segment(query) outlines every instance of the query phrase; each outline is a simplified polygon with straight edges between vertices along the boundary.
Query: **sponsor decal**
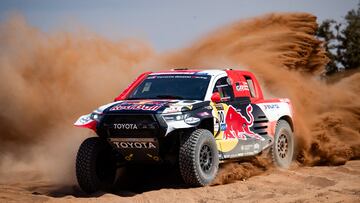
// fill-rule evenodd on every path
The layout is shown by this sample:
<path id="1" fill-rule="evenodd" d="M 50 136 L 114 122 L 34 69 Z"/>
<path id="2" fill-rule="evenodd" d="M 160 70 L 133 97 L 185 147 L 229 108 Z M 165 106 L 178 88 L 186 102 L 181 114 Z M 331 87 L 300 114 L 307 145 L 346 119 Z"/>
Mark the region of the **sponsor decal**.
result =
<path id="1" fill-rule="evenodd" d="M 247 137 L 254 138 L 259 140 L 263 140 L 265 139 L 261 136 L 253 132 L 250 128 L 251 127 L 252 127 L 254 122 L 254 118 L 252 114 L 253 108 L 250 104 L 246 107 L 246 111 L 248 118 L 249 116 L 249 120 L 243 115 L 239 112 L 237 112 L 235 108 L 233 106 L 229 106 L 225 119 L 225 122 L 227 126 L 225 131 L 223 134 L 223 138 L 224 140 L 231 139 L 236 139 L 247 140 Z M 221 119 L 221 114 L 220 117 Z"/>
<path id="2" fill-rule="evenodd" d="M 192 71 L 184 72 L 179 72 L 174 71 L 170 72 L 158 72 L 150 74 L 151 76 L 155 75 L 153 76 L 168 75 L 193 75 L 197 73 L 195 72 L 190 72 Z"/>
<path id="3" fill-rule="evenodd" d="M 250 156 L 258 154 L 260 151 L 260 146 L 257 142 L 256 144 L 242 145 L 241 144 L 240 151 L 241 152 L 229 154 L 225 155 L 225 158 L 232 158 L 246 156 Z"/>
<path id="4" fill-rule="evenodd" d="M 272 110 L 279 109 L 280 108 L 278 104 L 266 104 L 264 106 L 266 111 L 267 110 Z"/>
<path id="5" fill-rule="evenodd" d="M 127 148 L 146 149 L 152 149 L 150 148 L 156 149 L 156 147 L 153 143 L 149 142 L 131 142 L 121 141 L 123 142 L 114 141 L 113 144 L 116 145 L 117 148 L 127 149 Z"/>
<path id="6" fill-rule="evenodd" d="M 165 113 L 175 113 L 181 111 L 181 109 L 177 108 L 173 108 L 171 107 L 166 109 L 162 112 Z"/>
<path id="7" fill-rule="evenodd" d="M 252 151 L 254 147 L 253 145 L 242 145 L 241 148 L 242 151 Z"/>
<path id="8" fill-rule="evenodd" d="M 110 138 L 109 140 L 116 148 L 121 149 L 156 149 L 156 143 L 157 141 L 153 138 Z"/>
<path id="9" fill-rule="evenodd" d="M 202 79 L 206 80 L 210 78 L 206 76 L 195 75 L 193 74 L 165 74 L 163 75 L 158 75 L 150 76 L 146 79 Z"/>
<path id="10" fill-rule="evenodd" d="M 245 82 L 239 82 L 241 83 L 237 82 L 236 85 L 236 90 L 239 91 L 249 91 L 249 88 L 247 83 Z"/>
<path id="11" fill-rule="evenodd" d="M 163 112 L 164 113 L 171 113 L 180 112 L 183 106 L 171 105 L 170 107 L 165 109 Z"/>
<path id="12" fill-rule="evenodd" d="M 159 157 L 155 155 L 148 154 L 146 155 L 155 161 L 159 161 L 161 159 Z"/>
<path id="13" fill-rule="evenodd" d="M 120 129 L 118 130 L 125 129 L 127 130 L 132 129 L 130 130 L 138 129 L 138 128 L 136 124 L 122 123 L 115 123 L 113 125 L 115 130 L 116 129 Z"/>
<path id="14" fill-rule="evenodd" d="M 221 131 L 225 131 L 226 129 L 226 124 L 220 124 L 220 129 Z"/>
<path id="15" fill-rule="evenodd" d="M 198 72 L 194 74 L 198 75 L 208 75 L 208 73 L 204 72 Z"/>
<path id="16" fill-rule="evenodd" d="M 132 154 L 128 154 L 130 155 L 125 156 L 125 158 L 127 161 L 131 161 L 134 155 Z"/>
<path id="17" fill-rule="evenodd" d="M 224 110 L 224 108 L 222 104 L 215 104 L 215 108 L 218 110 Z"/>
<path id="18" fill-rule="evenodd" d="M 156 111 L 161 108 L 164 104 L 133 104 L 123 103 L 118 105 L 117 105 L 111 108 L 110 111 L 130 110 L 135 110 L 152 111 Z"/>

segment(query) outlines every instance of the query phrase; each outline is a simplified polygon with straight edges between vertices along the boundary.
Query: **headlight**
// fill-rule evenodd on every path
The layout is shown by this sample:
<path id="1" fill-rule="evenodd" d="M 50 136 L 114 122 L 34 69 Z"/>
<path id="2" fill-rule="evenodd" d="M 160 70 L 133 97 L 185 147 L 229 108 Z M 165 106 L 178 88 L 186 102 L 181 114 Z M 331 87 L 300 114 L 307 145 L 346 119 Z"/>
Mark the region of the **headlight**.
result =
<path id="1" fill-rule="evenodd" d="M 167 121 L 180 121 L 184 119 L 184 115 L 182 114 L 179 114 L 175 115 L 163 115 L 163 118 Z"/>
<path id="2" fill-rule="evenodd" d="M 195 117 L 193 117 L 189 114 L 177 114 L 173 115 L 163 115 L 163 117 L 166 121 L 170 122 L 168 121 L 184 121 L 186 124 L 193 125 L 197 124 L 202 119 Z"/>
<path id="3" fill-rule="evenodd" d="M 94 112 L 92 113 L 91 113 L 90 117 L 91 119 L 97 121 L 98 123 L 101 119 L 103 115 L 95 112 Z"/>

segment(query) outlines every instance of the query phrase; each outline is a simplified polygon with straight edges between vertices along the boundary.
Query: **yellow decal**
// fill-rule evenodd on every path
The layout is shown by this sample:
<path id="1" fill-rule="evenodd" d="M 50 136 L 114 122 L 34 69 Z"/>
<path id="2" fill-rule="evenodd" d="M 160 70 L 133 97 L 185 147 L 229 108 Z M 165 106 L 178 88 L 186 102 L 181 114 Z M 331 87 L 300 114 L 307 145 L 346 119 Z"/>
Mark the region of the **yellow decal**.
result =
<path id="1" fill-rule="evenodd" d="M 158 161 L 160 160 L 158 156 L 154 156 L 150 154 L 147 154 L 147 156 L 148 156 L 153 159 L 153 160 Z"/>
<path id="2" fill-rule="evenodd" d="M 212 111 L 214 119 L 214 133 L 217 145 L 219 151 L 224 152 L 228 152 L 234 149 L 237 145 L 239 141 L 238 139 L 224 139 L 224 132 L 226 129 L 226 117 L 229 107 L 227 104 L 223 103 L 215 103 L 211 102 L 211 106 L 213 107 L 213 111 Z"/>
<path id="3" fill-rule="evenodd" d="M 124 158 L 128 161 L 132 160 L 133 154 L 131 154 L 127 156 Z"/>

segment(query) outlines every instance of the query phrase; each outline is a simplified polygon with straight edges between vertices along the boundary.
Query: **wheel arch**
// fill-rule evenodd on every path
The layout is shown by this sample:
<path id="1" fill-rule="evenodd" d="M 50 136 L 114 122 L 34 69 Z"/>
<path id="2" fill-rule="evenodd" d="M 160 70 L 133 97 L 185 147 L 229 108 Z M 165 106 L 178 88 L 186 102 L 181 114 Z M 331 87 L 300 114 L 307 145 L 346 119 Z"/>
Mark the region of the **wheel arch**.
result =
<path id="1" fill-rule="evenodd" d="M 291 117 L 287 115 L 285 115 L 281 117 L 277 120 L 284 120 L 289 123 L 289 124 L 291 128 L 292 132 L 294 132 L 294 126 L 293 121 Z"/>
<path id="2" fill-rule="evenodd" d="M 197 128 L 206 129 L 210 131 L 212 134 L 214 131 L 214 124 L 213 117 L 209 117 L 209 118 L 202 119 L 200 123 L 197 127 Z"/>

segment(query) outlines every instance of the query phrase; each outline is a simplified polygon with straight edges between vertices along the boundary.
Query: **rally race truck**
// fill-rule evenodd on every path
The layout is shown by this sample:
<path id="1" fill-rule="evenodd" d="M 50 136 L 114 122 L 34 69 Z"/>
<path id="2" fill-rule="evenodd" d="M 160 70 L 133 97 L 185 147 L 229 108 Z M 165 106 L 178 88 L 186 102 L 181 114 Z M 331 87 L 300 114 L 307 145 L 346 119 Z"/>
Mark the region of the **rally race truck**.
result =
<path id="1" fill-rule="evenodd" d="M 76 174 L 79 185 L 83 191 L 89 193 L 110 188 L 114 184 L 118 168 L 135 165 L 168 164 L 174 164 L 179 170 L 183 181 L 190 186 L 204 186 L 210 184 L 217 175 L 219 164 L 230 161 L 238 161 L 245 157 L 253 157 L 266 151 L 276 166 L 286 168 L 291 164 L 294 152 L 294 137 L 293 114 L 290 100 L 285 98 L 267 100 L 263 98 L 263 93 L 255 76 L 250 72 L 230 69 L 222 70 L 198 70 L 174 69 L 169 71 L 153 72 L 146 72 L 142 74 L 121 93 L 113 102 L 100 107 L 89 114 L 82 116 L 75 122 L 75 126 L 88 128 L 94 130 L 97 136 L 88 138 L 79 147 L 76 160 Z"/>

